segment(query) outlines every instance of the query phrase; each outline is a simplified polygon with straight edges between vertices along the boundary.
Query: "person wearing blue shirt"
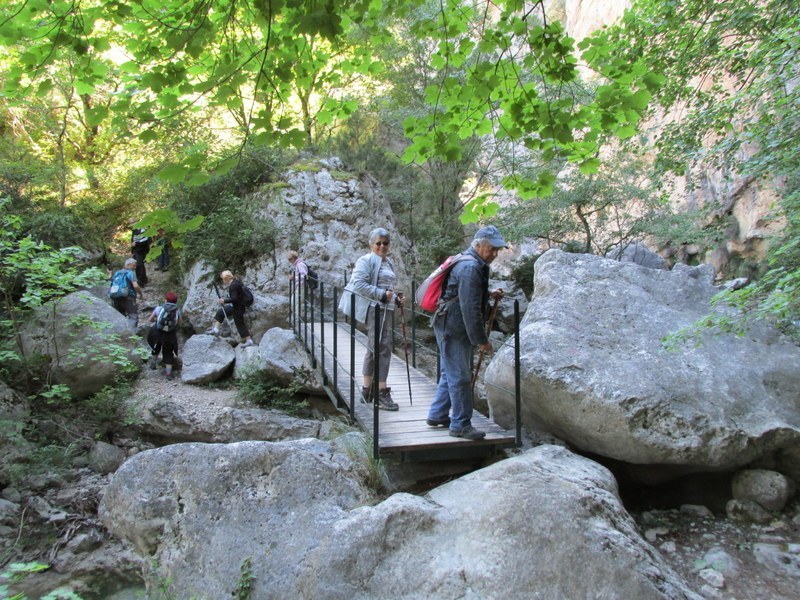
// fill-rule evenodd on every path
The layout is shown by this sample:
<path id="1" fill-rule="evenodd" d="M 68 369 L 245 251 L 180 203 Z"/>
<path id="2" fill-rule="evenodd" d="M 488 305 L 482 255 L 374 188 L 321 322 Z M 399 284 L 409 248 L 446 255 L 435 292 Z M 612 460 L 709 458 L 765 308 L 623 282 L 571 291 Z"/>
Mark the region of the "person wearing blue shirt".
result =
<path id="1" fill-rule="evenodd" d="M 124 264 L 125 275 L 129 282 L 128 289 L 128 296 L 119 298 L 111 298 L 113 307 L 124 316 L 127 318 L 132 332 L 136 333 L 138 325 L 138 307 L 136 301 L 136 295 L 140 300 L 144 300 L 143 291 L 138 283 L 135 271 L 137 266 L 137 262 L 135 258 L 127 258 Z"/>

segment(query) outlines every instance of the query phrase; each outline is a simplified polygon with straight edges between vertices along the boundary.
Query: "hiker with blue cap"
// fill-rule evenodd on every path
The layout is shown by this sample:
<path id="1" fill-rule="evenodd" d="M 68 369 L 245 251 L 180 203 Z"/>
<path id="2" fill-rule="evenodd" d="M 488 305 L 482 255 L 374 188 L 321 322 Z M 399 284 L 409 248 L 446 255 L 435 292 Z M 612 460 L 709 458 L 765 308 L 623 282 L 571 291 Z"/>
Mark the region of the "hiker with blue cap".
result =
<path id="1" fill-rule="evenodd" d="M 479 441 L 486 433 L 473 428 L 471 421 L 474 406 L 471 366 L 472 347 L 478 347 L 482 352 L 491 354 L 492 349 L 485 326 L 487 310 L 490 296 L 498 300 L 503 296 L 503 289 L 488 292 L 489 266 L 507 244 L 495 226 L 481 227 L 475 234 L 471 246 L 463 254 L 471 259 L 458 261 L 451 272 L 432 322 L 440 354 L 441 375 L 434 399 L 428 412 L 427 425 L 433 427 L 449 427 L 450 436 Z"/>

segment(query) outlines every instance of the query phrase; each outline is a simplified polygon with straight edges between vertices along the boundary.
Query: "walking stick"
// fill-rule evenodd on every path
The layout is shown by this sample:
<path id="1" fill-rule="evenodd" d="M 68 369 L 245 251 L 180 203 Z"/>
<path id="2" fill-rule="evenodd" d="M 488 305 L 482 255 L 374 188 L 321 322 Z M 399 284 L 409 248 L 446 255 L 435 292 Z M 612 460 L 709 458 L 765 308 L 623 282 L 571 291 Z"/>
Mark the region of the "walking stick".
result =
<path id="1" fill-rule="evenodd" d="M 233 329 L 235 328 L 231 323 L 230 319 L 225 308 L 225 304 L 222 304 L 221 307 L 227 323 L 232 334 L 235 330 L 236 331 L 237 336 L 238 338 L 238 330 Z M 219 289 L 216 282 L 212 282 L 212 284 L 218 298 L 218 299 L 222 299 Z"/>
<path id="2" fill-rule="evenodd" d="M 411 382 L 410 381 L 410 371 L 409 362 L 408 343 L 406 329 L 406 325 L 404 313 L 404 304 L 403 300 L 404 294 L 401 292 L 397 294 L 399 310 L 400 310 L 403 339 L 403 345 L 405 357 L 409 395 L 410 406 L 413 406 Z"/>
<path id="3" fill-rule="evenodd" d="M 491 310 L 487 326 L 487 336 L 490 334 L 499 304 L 499 297 L 495 295 L 493 306 Z M 474 392 L 474 388 L 477 381 L 478 375 L 484 355 L 484 350 L 481 348 L 475 369 L 473 373 L 471 384 L 471 388 Z"/>

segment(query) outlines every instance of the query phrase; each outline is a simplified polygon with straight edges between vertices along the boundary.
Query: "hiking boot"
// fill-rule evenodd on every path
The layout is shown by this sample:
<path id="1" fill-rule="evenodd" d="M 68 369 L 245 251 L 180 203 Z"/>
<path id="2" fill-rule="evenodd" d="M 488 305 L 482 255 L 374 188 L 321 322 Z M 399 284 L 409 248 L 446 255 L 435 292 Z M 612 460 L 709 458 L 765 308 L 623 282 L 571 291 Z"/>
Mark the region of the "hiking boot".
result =
<path id="1" fill-rule="evenodd" d="M 380 390 L 379 389 L 378 405 L 379 409 L 390 411 L 398 411 L 400 406 L 392 400 L 390 393 L 392 388 L 385 388 Z"/>
<path id="2" fill-rule="evenodd" d="M 362 386 L 361 390 L 361 394 L 365 403 L 372 403 L 372 388 L 370 387 L 366 387 Z"/>
<path id="3" fill-rule="evenodd" d="M 455 437 L 476 441 L 484 438 L 486 434 L 483 432 L 476 429 L 470 425 L 469 425 L 459 430 L 454 429 L 450 429 L 449 434 L 450 436 Z"/>
<path id="4" fill-rule="evenodd" d="M 156 370 L 158 367 L 158 363 L 157 356 L 152 354 L 148 360 L 148 365 L 151 370 Z"/>
<path id="5" fill-rule="evenodd" d="M 449 427 L 451 421 L 449 417 L 446 417 L 442 419 L 432 419 L 430 418 L 426 419 L 426 424 L 431 427 Z"/>

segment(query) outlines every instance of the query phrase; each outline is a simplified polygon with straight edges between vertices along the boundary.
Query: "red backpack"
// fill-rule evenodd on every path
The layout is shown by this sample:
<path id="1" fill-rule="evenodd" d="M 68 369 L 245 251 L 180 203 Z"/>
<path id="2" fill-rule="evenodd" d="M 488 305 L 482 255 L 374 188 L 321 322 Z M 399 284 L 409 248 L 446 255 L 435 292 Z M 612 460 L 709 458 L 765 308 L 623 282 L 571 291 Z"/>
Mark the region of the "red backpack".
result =
<path id="1" fill-rule="evenodd" d="M 420 285 L 416 291 L 415 300 L 418 307 L 427 312 L 435 312 L 437 308 L 439 300 L 444 292 L 452 268 L 459 262 L 469 259 L 474 260 L 473 257 L 467 254 L 457 254 L 449 257 L 426 278 Z"/>

